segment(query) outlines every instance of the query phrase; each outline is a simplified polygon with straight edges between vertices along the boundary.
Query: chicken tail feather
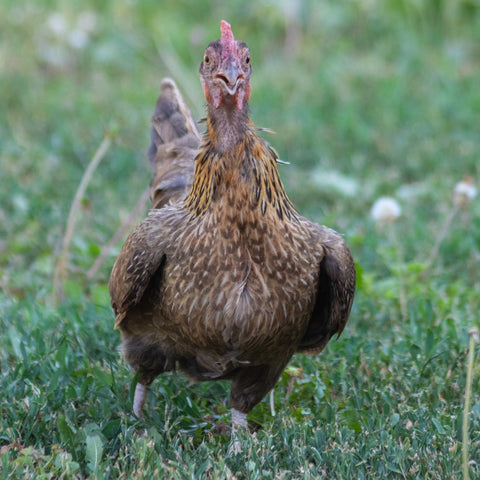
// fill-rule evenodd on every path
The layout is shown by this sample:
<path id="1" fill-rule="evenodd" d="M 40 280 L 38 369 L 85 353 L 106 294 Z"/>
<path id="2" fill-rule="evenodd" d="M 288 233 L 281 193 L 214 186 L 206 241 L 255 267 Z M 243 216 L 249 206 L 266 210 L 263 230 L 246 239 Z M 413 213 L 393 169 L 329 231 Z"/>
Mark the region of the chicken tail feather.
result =
<path id="1" fill-rule="evenodd" d="M 194 159 L 200 144 L 200 133 L 189 109 L 184 101 L 178 88 L 173 80 L 166 78 L 161 82 L 161 93 L 157 101 L 152 119 L 151 142 L 148 152 L 148 156 L 154 170 L 151 188 L 152 208 L 160 208 L 170 201 L 175 202 L 182 201 L 190 189 L 193 179 Z"/>

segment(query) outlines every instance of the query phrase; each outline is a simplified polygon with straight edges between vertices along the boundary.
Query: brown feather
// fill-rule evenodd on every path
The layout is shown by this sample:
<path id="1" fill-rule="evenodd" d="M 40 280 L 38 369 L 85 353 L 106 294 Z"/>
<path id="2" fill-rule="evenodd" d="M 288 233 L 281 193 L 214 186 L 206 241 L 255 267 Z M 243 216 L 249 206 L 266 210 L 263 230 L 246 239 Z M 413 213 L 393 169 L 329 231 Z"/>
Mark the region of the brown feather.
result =
<path id="1" fill-rule="evenodd" d="M 148 151 L 148 155 L 155 172 L 152 181 L 152 208 L 160 208 L 170 201 L 181 201 L 190 189 L 193 178 L 194 158 L 200 145 L 200 136 L 196 125 L 175 83 L 170 79 L 163 79 L 161 86 L 161 94 L 158 100 L 152 117 L 151 144 Z"/>
<path id="2" fill-rule="evenodd" d="M 112 304 L 116 317 L 115 327 L 120 328 L 125 358 L 139 374 L 139 382 L 148 386 L 159 373 L 179 367 L 197 380 L 227 379 L 232 381 L 231 402 L 236 411 L 248 412 L 272 387 L 294 352 L 318 353 L 332 336 L 342 332 L 350 312 L 355 286 L 355 270 L 350 251 L 340 235 L 325 227 L 320 227 L 297 213 L 285 191 L 277 169 L 278 155 L 257 133 L 248 116 L 248 106 L 225 93 L 221 82 L 230 81 L 210 74 L 202 63 L 201 70 L 207 101 L 212 90 L 214 97 L 207 110 L 207 132 L 199 145 L 196 127 L 172 80 L 164 81 L 153 119 L 152 140 L 149 155 L 155 167 L 153 186 L 153 210 L 127 239 L 114 266 L 109 284 Z M 245 67 L 243 80 L 246 85 L 244 98 L 248 99 L 250 70 Z M 212 56 L 221 54 L 219 45 L 213 42 L 206 51 Z M 237 42 L 238 56 L 245 59 L 245 44 Z"/>

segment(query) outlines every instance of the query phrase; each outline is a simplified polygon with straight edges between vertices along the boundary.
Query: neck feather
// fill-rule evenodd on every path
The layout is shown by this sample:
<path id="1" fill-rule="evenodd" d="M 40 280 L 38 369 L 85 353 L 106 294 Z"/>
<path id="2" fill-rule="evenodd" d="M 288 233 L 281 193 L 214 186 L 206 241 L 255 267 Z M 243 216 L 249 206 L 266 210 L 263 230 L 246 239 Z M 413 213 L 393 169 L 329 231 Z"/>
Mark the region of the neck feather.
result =
<path id="1" fill-rule="evenodd" d="M 273 215 L 281 220 L 297 218 L 297 213 L 286 193 L 280 178 L 277 166 L 277 154 L 268 144 L 255 133 L 255 127 L 248 119 L 248 114 L 243 111 L 222 111 L 218 108 L 213 115 L 209 107 L 207 119 L 207 131 L 201 148 L 196 158 L 193 185 L 183 205 L 195 216 L 201 216 L 209 211 L 221 209 L 226 205 L 235 206 L 234 210 L 238 212 L 247 210 L 256 211 L 258 215 Z"/>
<path id="2" fill-rule="evenodd" d="M 250 122 L 248 112 L 248 104 L 244 104 L 243 109 L 238 111 L 235 104 L 226 104 L 219 108 L 215 108 L 213 105 L 209 104 L 207 110 L 207 134 L 209 139 L 216 147 L 220 151 L 226 151 L 230 150 L 236 145 L 242 142 L 249 127 Z"/>

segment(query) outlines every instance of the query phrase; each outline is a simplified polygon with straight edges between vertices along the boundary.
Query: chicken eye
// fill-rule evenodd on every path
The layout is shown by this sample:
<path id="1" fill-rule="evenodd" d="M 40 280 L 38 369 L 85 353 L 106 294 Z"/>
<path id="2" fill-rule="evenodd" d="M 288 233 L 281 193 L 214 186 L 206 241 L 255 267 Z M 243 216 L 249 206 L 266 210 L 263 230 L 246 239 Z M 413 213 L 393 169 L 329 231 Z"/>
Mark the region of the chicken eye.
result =
<path id="1" fill-rule="evenodd" d="M 250 64 L 250 58 L 248 55 L 245 60 L 245 64 L 248 65 Z"/>
<path id="2" fill-rule="evenodd" d="M 206 65 L 210 64 L 210 58 L 206 55 L 204 55 L 204 59 L 203 60 Z"/>

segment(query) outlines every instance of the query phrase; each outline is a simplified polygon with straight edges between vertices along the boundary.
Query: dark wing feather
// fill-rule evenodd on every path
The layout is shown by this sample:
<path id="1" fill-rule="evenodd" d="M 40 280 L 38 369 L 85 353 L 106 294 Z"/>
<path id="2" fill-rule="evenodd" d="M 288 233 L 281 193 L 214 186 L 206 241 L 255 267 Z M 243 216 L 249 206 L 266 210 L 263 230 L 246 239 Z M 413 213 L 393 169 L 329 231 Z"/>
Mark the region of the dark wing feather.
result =
<path id="1" fill-rule="evenodd" d="M 152 212 L 128 237 L 115 263 L 110 277 L 109 286 L 112 307 L 116 317 L 115 328 L 119 327 L 129 311 L 140 302 L 149 284 L 154 277 L 158 278 L 165 261 L 164 249 L 162 248 L 160 230 L 161 225 L 156 221 Z"/>
<path id="2" fill-rule="evenodd" d="M 307 330 L 298 347 L 298 351 L 310 354 L 317 354 L 323 349 L 334 334 L 340 335 L 346 325 L 353 301 L 356 279 L 354 263 L 349 249 L 339 234 L 325 227 L 320 227 L 321 234 L 320 239 L 325 254 L 320 265 L 317 293 L 315 304 Z"/>

